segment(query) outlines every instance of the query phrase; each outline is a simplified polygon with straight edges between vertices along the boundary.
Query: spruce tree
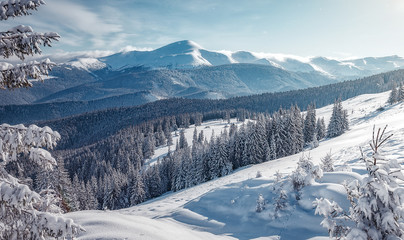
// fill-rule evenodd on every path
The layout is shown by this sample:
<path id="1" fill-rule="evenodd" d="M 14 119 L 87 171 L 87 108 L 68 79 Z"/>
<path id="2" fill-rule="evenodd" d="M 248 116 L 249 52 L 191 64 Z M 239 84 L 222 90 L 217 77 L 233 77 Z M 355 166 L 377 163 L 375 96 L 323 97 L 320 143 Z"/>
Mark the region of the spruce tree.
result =
<path id="1" fill-rule="evenodd" d="M 318 118 L 316 126 L 316 130 L 317 140 L 319 140 L 323 139 L 326 135 L 326 129 L 325 125 L 324 116 L 322 119 Z"/>
<path id="2" fill-rule="evenodd" d="M 304 131 L 303 129 L 304 135 L 304 139 L 305 143 L 309 143 L 313 140 L 313 136 L 315 132 L 316 126 L 316 114 L 315 105 L 316 104 L 312 103 L 307 108 L 306 116 L 304 122 Z"/>
<path id="3" fill-rule="evenodd" d="M 397 102 L 399 98 L 399 93 L 398 95 L 397 87 L 396 83 L 393 83 L 392 88 L 392 89 L 389 96 L 388 103 L 392 105 L 393 104 Z"/>
<path id="4" fill-rule="evenodd" d="M 397 101 L 400 102 L 404 100 L 404 86 L 402 82 L 400 82 L 398 91 L 397 96 Z"/>
<path id="5" fill-rule="evenodd" d="M 339 99 L 335 101 L 333 108 L 332 116 L 331 116 L 327 131 L 327 137 L 331 138 L 334 137 L 338 136 L 344 133 L 349 127 L 347 114 L 346 110 L 343 109 L 342 104 L 340 99 Z"/>
<path id="6" fill-rule="evenodd" d="M 185 130 L 181 130 L 180 132 L 179 145 L 179 149 L 183 149 L 188 147 L 188 143 L 185 136 Z"/>
<path id="7" fill-rule="evenodd" d="M 145 185 L 144 187 L 142 176 L 137 171 L 132 177 L 132 178 L 130 181 L 129 193 L 130 198 L 130 202 L 131 206 L 132 206 L 136 205 L 145 201 L 146 197 L 145 190 L 144 191 Z"/>

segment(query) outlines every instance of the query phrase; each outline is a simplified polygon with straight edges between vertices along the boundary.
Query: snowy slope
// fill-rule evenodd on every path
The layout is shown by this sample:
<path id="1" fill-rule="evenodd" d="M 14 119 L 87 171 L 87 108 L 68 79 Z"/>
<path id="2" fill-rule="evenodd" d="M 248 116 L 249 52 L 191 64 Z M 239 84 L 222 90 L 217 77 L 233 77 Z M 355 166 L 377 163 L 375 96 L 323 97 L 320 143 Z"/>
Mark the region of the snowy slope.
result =
<path id="1" fill-rule="evenodd" d="M 323 57 L 306 58 L 292 55 L 264 53 L 257 53 L 245 51 L 230 52 L 228 51 L 214 51 L 205 49 L 193 41 L 186 40 L 175 42 L 151 51 L 139 51 L 123 52 L 101 58 L 99 60 L 106 65 L 115 70 L 136 66 L 144 66 L 152 68 L 163 68 L 186 69 L 204 66 L 216 66 L 237 63 L 247 63 L 268 65 L 280 68 L 287 71 L 308 73 L 315 72 L 323 74 L 327 76 L 341 80 L 362 77 L 393 70 L 404 67 L 404 59 L 398 56 L 392 56 L 376 58 L 372 57 L 366 58 L 347 60 L 336 60 Z"/>
<path id="2" fill-rule="evenodd" d="M 102 69 L 106 67 L 107 65 L 96 58 L 85 57 L 81 57 L 73 60 L 71 60 L 66 64 L 77 68 L 82 69 L 89 71 L 92 71 Z"/>
<path id="3" fill-rule="evenodd" d="M 365 152 L 369 151 L 368 144 L 370 140 L 373 126 L 382 127 L 388 123 L 388 132 L 394 132 L 394 137 L 386 143 L 384 150 L 388 152 L 387 157 L 396 158 L 402 163 L 404 159 L 404 121 L 404 104 L 399 104 L 388 106 L 382 111 L 377 110 L 380 106 L 384 106 L 388 97 L 387 93 L 362 95 L 343 102 L 344 108 L 348 110 L 351 128 L 347 133 L 333 139 L 321 141 L 319 147 L 312 150 L 307 150 L 305 154 L 309 154 L 315 163 L 319 163 L 321 158 L 331 151 L 336 162 L 336 166 L 342 169 L 352 169 L 352 172 L 343 172 L 327 173 L 316 183 L 302 190 L 302 201 L 289 200 L 290 206 L 280 218 L 275 220 L 270 217 L 270 207 L 262 213 L 255 213 L 256 200 L 259 194 L 263 195 L 270 205 L 274 196 L 273 190 L 274 174 L 278 171 L 284 176 L 283 181 L 287 181 L 287 177 L 296 167 L 296 163 L 302 153 L 257 165 L 245 167 L 228 176 L 207 182 L 198 186 L 173 193 L 169 193 L 155 199 L 134 207 L 117 211 L 86 211 L 67 214 L 86 228 L 87 232 L 82 235 L 79 239 L 265 239 L 327 239 L 327 231 L 319 225 L 323 218 L 315 215 L 312 203 L 316 197 L 326 197 L 340 202 L 343 207 L 347 207 L 344 189 L 341 184 L 343 180 L 361 179 L 365 171 L 363 163 L 359 161 L 359 147 L 364 147 Z M 317 115 L 325 117 L 327 122 L 331 114 L 332 105 L 317 110 Z M 220 123 L 213 120 L 211 128 L 220 129 Z M 257 171 L 262 173 L 262 177 L 256 178 Z"/>

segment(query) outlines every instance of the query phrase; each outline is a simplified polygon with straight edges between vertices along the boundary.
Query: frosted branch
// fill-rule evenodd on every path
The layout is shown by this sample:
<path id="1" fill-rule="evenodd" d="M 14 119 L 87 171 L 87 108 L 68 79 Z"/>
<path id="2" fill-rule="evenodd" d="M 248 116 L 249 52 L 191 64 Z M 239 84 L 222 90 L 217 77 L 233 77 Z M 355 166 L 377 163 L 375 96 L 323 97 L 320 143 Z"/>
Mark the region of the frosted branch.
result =
<path id="1" fill-rule="evenodd" d="M 0 2 L 0 20 L 6 20 L 10 17 L 16 17 L 21 16 L 30 15 L 29 9 L 30 10 L 37 10 L 37 8 L 41 5 L 45 4 L 46 3 L 42 0 L 7 0 Z"/>
<path id="2" fill-rule="evenodd" d="M 52 32 L 46 33 L 39 33 L 33 32 L 32 28 L 28 26 L 20 25 L 11 29 L 6 32 L 0 32 L 0 55 L 4 58 L 8 58 L 14 55 L 23 60 L 24 60 L 27 55 L 41 54 L 41 50 L 40 46 L 47 46 L 51 47 L 52 40 L 57 41 L 60 36 L 56 33 Z"/>
<path id="3" fill-rule="evenodd" d="M 56 146 L 56 142 L 61 138 L 58 132 L 54 131 L 48 127 L 41 128 L 35 125 L 30 125 L 28 128 L 21 124 L 13 126 L 6 124 L 2 124 L 0 127 L 0 159 L 2 159 L 4 164 L 11 161 L 16 161 L 19 153 L 29 153 L 31 160 L 37 163 L 46 169 L 51 167 L 57 163 L 46 150 L 38 148 L 44 147 L 48 149 L 51 149 Z"/>
<path id="4" fill-rule="evenodd" d="M 28 79 L 35 79 L 43 82 L 43 75 L 48 75 L 50 70 L 55 64 L 46 59 L 41 62 L 33 61 L 27 63 L 17 64 L 16 66 L 6 63 L 0 63 L 0 89 L 9 89 L 25 87 L 31 87 L 32 83 Z"/>

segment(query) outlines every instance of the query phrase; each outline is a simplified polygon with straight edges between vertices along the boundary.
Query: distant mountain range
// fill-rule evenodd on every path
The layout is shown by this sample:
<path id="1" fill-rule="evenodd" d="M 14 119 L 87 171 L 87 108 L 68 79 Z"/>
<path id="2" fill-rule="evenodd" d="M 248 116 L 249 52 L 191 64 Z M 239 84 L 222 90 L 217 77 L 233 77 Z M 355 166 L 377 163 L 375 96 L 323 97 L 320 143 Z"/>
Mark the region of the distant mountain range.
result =
<path id="1" fill-rule="evenodd" d="M 404 67 L 404 59 L 398 56 L 381 57 L 339 61 L 322 57 L 308 58 L 276 54 L 260 54 L 246 51 L 230 52 L 212 51 L 204 49 L 192 41 L 179 41 L 152 51 L 138 51 L 122 52 L 99 58 L 94 58 L 87 56 L 76 56 L 61 60 L 52 57 L 58 64 L 44 83 L 34 83 L 34 87 L 29 89 L 20 89 L 13 91 L 0 91 L 0 105 L 13 105 L 39 103 L 66 102 L 87 102 L 92 105 L 102 102 L 99 106 L 114 107 L 137 105 L 165 98 L 176 97 L 203 99 L 219 99 L 268 92 L 275 92 L 299 89 L 324 85 L 350 79 L 359 78 Z"/>
<path id="2" fill-rule="evenodd" d="M 98 59 L 97 65 L 95 60 L 88 60 L 88 64 L 81 60 L 82 65 L 102 67 L 108 67 L 115 70 L 136 66 L 145 66 L 153 68 L 162 68 L 186 69 L 204 66 L 215 66 L 238 63 L 245 63 L 265 65 L 280 68 L 287 71 L 308 73 L 313 72 L 317 72 L 340 80 L 345 79 L 349 79 L 367 76 L 404 67 L 404 58 L 397 56 L 392 56 L 376 58 L 372 57 L 340 61 L 323 57 L 304 58 L 290 55 L 254 53 L 245 51 L 229 52 L 213 51 L 204 49 L 196 43 L 191 41 L 186 40 L 170 44 L 152 51 L 135 51 L 119 53 Z"/>

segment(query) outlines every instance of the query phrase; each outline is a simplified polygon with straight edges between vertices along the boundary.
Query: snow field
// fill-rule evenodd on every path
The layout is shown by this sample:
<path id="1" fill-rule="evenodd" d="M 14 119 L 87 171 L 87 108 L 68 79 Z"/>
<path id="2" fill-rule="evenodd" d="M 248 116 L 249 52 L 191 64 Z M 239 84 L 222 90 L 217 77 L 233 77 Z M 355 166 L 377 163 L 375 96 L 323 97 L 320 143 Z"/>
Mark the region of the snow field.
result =
<path id="1" fill-rule="evenodd" d="M 359 146 L 363 148 L 365 154 L 370 154 L 369 147 L 373 126 L 383 127 L 388 123 L 387 134 L 394 133 L 393 137 L 386 143 L 383 149 L 387 157 L 403 162 L 404 158 L 404 104 L 385 106 L 389 93 L 361 95 L 343 102 L 343 107 L 349 111 L 350 130 L 341 136 L 331 139 L 322 140 L 319 147 L 299 154 L 239 169 L 230 175 L 187 189 L 173 193 L 168 193 L 160 197 L 130 208 L 116 211 L 86 211 L 66 214 L 88 230 L 78 239 L 181 239 L 181 235 L 189 239 L 280 239 L 328 239 L 327 230 L 319 225 L 323 218 L 314 214 L 313 201 L 317 198 L 324 197 L 337 202 L 345 209 L 349 206 L 343 185 L 344 180 L 349 181 L 362 178 L 365 173 L 364 163 L 359 160 L 360 156 Z M 321 158 L 331 151 L 336 168 L 343 171 L 324 173 L 322 178 L 301 190 L 300 200 L 296 200 L 296 193 L 292 190 L 288 177 L 296 168 L 298 159 L 304 154 L 311 157 L 315 164 L 320 164 Z M 287 207 L 279 213 L 279 217 L 274 219 L 274 199 L 278 196 L 277 191 L 280 185 L 288 194 Z M 208 122 L 197 128 L 198 132 L 203 129 L 206 138 L 210 140 L 209 131 L 204 130 L 209 126 L 217 135 L 226 123 L 219 121 Z M 266 201 L 266 209 L 258 214 L 255 210 L 257 197 L 262 194 Z M 332 105 L 317 110 L 317 117 L 324 117 L 327 124 L 331 113 Z M 184 132 L 190 145 L 192 141 L 193 126 Z M 280 182 L 275 183 L 275 174 L 278 170 L 284 176 Z M 161 156 L 167 151 L 158 148 L 154 157 Z M 256 177 L 258 170 L 263 175 L 259 178 Z M 377 110 L 384 105 L 384 111 Z"/>

